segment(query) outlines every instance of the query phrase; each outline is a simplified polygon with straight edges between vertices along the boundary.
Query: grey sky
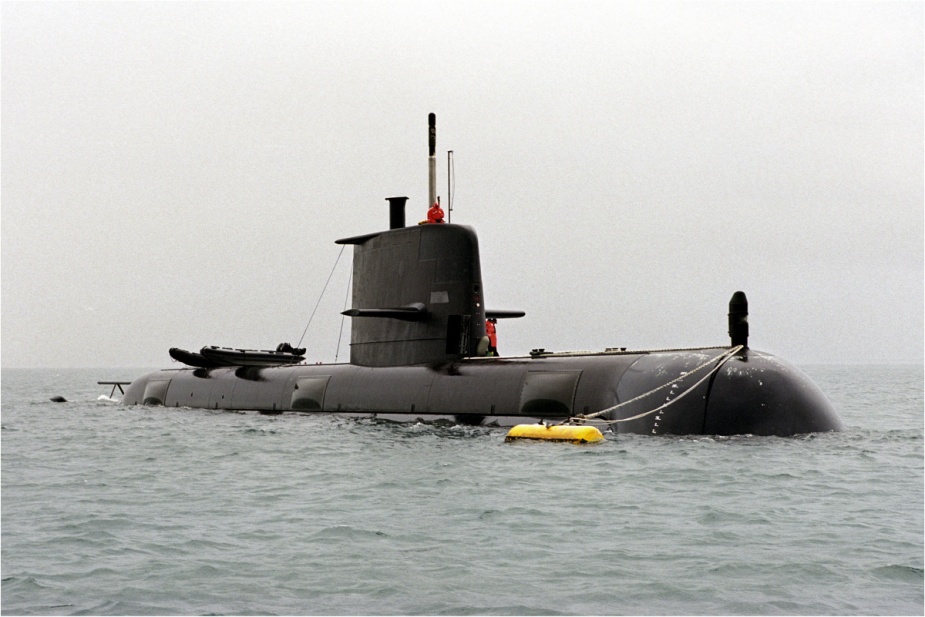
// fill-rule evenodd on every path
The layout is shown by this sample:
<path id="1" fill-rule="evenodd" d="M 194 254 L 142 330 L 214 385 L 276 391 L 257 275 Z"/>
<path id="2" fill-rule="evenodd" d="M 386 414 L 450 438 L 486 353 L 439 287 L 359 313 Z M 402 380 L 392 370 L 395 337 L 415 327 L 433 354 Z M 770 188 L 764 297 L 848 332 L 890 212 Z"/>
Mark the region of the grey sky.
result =
<path id="1" fill-rule="evenodd" d="M 731 293 L 742 288 L 750 298 L 751 345 L 797 362 L 923 361 L 923 3 L 657 3 L 593 2 L 81 3 L 3 2 L 0 6 L 2 84 L 2 366 L 171 366 L 167 348 L 218 345 L 265 348 L 299 339 L 340 250 L 333 240 L 388 227 L 385 196 L 409 195 L 409 222 L 424 218 L 427 198 L 427 113 L 437 113 L 438 191 L 446 200 L 446 150 L 454 150 L 456 186 L 453 222 L 472 225 L 479 232 L 487 306 L 527 311 L 527 318 L 499 323 L 501 352 L 727 344 L 726 311 Z M 305 338 L 311 360 L 334 361 L 351 256 L 348 246 Z"/>

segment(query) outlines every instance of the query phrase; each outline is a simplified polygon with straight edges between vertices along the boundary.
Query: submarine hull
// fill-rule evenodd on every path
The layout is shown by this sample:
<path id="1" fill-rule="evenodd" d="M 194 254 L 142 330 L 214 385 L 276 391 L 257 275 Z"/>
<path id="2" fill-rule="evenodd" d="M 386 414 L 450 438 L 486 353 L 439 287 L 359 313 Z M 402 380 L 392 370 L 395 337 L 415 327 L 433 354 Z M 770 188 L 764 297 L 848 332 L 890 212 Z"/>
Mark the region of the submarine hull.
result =
<path id="1" fill-rule="evenodd" d="M 450 418 L 461 423 L 506 426 L 533 421 L 561 422 L 575 417 L 594 416 L 585 422 L 619 433 L 690 435 L 790 435 L 843 429 L 843 425 L 828 400 L 813 382 L 796 368 L 771 354 L 745 349 L 729 356 L 730 348 L 705 348 L 678 351 L 569 354 L 549 354 L 505 358 L 485 357 L 413 366 L 371 367 L 349 364 L 203 368 L 156 371 L 138 379 L 126 389 L 123 404 L 234 410 L 254 410 L 266 413 L 286 412 L 360 414 L 395 420 Z"/>
<path id="2" fill-rule="evenodd" d="M 678 350 L 578 352 L 553 353 L 538 349 L 528 356 L 499 358 L 492 354 L 495 320 L 524 317 L 525 311 L 486 308 L 478 239 L 473 228 L 454 224 L 424 224 L 405 227 L 406 197 L 388 197 L 391 228 L 335 241 L 353 247 L 352 307 L 341 313 L 352 318 L 349 364 L 290 365 L 303 356 L 205 346 L 199 355 L 172 348 L 171 355 L 193 368 L 154 372 L 133 382 L 123 395 L 124 404 L 274 412 L 361 414 L 397 420 L 451 418 L 460 423 L 510 425 L 534 421 L 591 424 L 612 432 L 657 435 L 790 435 L 843 429 L 841 421 L 821 391 L 799 370 L 774 356 L 749 349 L 748 301 L 743 291 L 734 292 L 728 308 L 730 346 Z M 435 144 L 435 115 L 429 115 L 431 170 Z M 431 173 L 430 207 L 435 200 Z"/>

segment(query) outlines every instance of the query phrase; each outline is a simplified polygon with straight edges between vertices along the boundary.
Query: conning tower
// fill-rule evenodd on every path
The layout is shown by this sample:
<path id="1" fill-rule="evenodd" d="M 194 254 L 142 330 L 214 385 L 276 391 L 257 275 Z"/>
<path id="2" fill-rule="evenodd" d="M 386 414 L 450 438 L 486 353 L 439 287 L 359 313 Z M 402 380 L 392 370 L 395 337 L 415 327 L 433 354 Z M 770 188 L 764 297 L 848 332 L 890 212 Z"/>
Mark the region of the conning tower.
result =
<path id="1" fill-rule="evenodd" d="M 352 317 L 350 363 L 362 366 L 397 366 L 446 363 L 487 353 L 486 317 L 522 317 L 523 311 L 486 311 L 483 298 L 479 251 L 476 233 L 470 227 L 450 224 L 422 224 L 405 227 L 406 197 L 389 197 L 390 230 L 337 240 L 337 244 L 354 244 L 353 281 L 353 308 L 342 313 Z M 429 206 L 437 203 L 435 162 L 436 122 L 435 113 L 428 116 L 428 148 Z"/>
<path id="2" fill-rule="evenodd" d="M 485 335 L 485 319 L 478 244 L 475 232 L 469 227 L 449 224 L 429 225 L 424 224 L 338 240 L 340 244 L 354 244 L 353 287 L 353 308 L 343 313 L 354 318 L 352 324 L 350 363 L 365 366 L 393 366 L 450 362 L 479 353 L 479 343 Z"/>

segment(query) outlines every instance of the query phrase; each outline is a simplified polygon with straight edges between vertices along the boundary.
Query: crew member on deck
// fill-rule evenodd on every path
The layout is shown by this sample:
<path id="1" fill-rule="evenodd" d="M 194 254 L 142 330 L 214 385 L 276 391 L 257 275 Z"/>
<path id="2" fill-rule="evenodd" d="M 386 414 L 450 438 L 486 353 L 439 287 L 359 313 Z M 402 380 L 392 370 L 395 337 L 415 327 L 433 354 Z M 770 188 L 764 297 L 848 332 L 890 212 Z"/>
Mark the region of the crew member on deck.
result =
<path id="1" fill-rule="evenodd" d="M 488 355 L 491 356 L 498 356 L 497 343 L 496 327 L 495 325 L 497 321 L 495 318 L 489 318 L 486 322 L 486 334 L 489 338 Z"/>
<path id="2" fill-rule="evenodd" d="M 445 223 L 444 218 L 444 212 L 438 203 L 434 203 L 427 213 L 427 222 L 431 224 L 440 224 Z"/>

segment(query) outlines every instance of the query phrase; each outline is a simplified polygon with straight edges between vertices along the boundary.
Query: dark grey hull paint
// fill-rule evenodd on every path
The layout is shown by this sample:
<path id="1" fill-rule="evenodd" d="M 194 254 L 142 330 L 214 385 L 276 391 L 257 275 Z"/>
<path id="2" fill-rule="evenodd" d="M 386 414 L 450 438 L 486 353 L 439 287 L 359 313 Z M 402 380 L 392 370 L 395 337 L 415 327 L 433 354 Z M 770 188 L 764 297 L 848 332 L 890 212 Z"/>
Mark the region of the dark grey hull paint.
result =
<path id="1" fill-rule="evenodd" d="M 539 420 L 559 421 L 575 415 L 594 413 L 644 394 L 722 354 L 723 347 L 694 350 L 503 358 L 476 358 L 432 365 L 369 367 L 346 364 L 163 370 L 138 378 L 126 391 L 122 403 L 228 410 L 253 410 L 271 413 L 286 412 L 360 414 L 399 420 L 450 418 L 462 423 L 506 426 Z M 597 424 L 618 433 L 693 435 L 790 435 L 844 429 L 841 421 L 820 389 L 798 369 L 774 356 L 754 350 L 744 350 L 724 362 L 718 371 L 673 405 L 631 421 L 613 422 L 648 412 L 681 395 L 710 369 L 705 369 L 664 390 L 605 414 Z"/>
<path id="2" fill-rule="evenodd" d="M 732 347 L 667 351 L 552 354 L 537 352 L 527 357 L 489 358 L 489 320 L 519 318 L 524 311 L 490 309 L 486 307 L 477 234 L 471 227 L 449 224 L 405 226 L 405 197 L 390 197 L 390 229 L 336 240 L 353 248 L 352 307 L 342 313 L 352 318 L 350 364 L 209 368 L 193 357 L 194 368 L 154 372 L 132 383 L 122 399 L 126 403 L 214 409 L 317 413 L 368 414 L 400 420 L 450 418 L 463 423 L 508 425 L 541 419 L 555 421 L 600 412 L 596 423 L 620 433 L 695 435 L 790 435 L 843 429 L 841 422 L 821 391 L 801 372 L 778 358 L 748 348 L 748 306 L 744 292 L 736 292 L 729 304 L 729 333 Z M 431 204 L 434 198 L 435 115 L 429 115 Z"/>

